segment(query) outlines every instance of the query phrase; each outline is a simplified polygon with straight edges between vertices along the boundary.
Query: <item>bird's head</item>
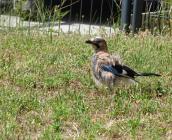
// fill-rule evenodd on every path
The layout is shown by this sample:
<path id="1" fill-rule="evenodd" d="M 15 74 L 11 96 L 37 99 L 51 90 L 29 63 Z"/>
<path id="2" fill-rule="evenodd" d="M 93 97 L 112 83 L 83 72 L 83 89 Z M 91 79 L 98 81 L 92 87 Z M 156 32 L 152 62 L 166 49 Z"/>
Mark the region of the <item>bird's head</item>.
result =
<path id="1" fill-rule="evenodd" d="M 94 37 L 96 38 L 92 38 L 88 40 L 87 39 L 85 43 L 90 44 L 92 45 L 95 51 L 96 52 L 103 51 L 107 52 L 108 51 L 107 44 L 105 40 L 106 39 L 104 39 L 101 37 Z"/>

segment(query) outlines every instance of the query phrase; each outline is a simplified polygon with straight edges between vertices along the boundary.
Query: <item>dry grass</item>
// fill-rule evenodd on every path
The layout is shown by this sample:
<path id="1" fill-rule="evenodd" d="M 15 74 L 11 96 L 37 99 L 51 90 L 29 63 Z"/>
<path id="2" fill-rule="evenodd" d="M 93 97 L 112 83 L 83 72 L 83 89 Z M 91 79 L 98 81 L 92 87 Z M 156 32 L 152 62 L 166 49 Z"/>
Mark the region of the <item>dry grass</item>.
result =
<path id="1" fill-rule="evenodd" d="M 53 42 L 48 35 L 42 35 L 32 34 L 29 36 L 21 31 L 7 33 L 3 32 L 0 33 L 0 93 L 0 138 L 5 139 L 95 139 L 172 139 L 172 82 L 172 41 L 170 37 L 161 36 L 141 35 L 133 37 L 118 34 L 115 37 L 107 38 L 108 43 L 111 52 L 118 52 L 123 58 L 125 63 L 139 71 L 145 71 L 156 72 L 162 74 L 162 78 L 138 78 L 141 84 L 127 89 L 118 89 L 112 94 L 106 90 L 96 89 L 90 75 L 90 58 L 93 52 L 91 48 L 83 43 L 87 37 L 75 36 L 53 36 Z"/>

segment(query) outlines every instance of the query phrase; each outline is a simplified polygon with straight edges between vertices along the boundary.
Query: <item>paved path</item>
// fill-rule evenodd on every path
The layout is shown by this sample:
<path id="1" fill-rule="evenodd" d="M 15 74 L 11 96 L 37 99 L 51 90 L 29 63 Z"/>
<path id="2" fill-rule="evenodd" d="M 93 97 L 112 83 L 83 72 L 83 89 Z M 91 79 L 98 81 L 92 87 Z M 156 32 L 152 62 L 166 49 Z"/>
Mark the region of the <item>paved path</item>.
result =
<path id="1" fill-rule="evenodd" d="M 22 21 L 20 17 L 14 16 L 4 15 L 0 15 L 0 26 L 1 28 L 8 27 L 17 28 L 15 27 L 30 28 L 28 27 L 39 30 L 40 31 L 50 31 L 50 30 L 54 32 L 59 32 L 59 31 L 63 33 L 79 33 L 83 35 L 86 34 L 96 35 L 105 34 L 109 35 L 114 33 L 114 29 L 110 27 L 106 26 L 94 25 L 85 24 L 75 23 L 70 24 L 66 22 L 61 22 L 60 26 L 59 27 L 58 22 L 44 23 L 45 24 L 38 22 L 34 22 Z"/>

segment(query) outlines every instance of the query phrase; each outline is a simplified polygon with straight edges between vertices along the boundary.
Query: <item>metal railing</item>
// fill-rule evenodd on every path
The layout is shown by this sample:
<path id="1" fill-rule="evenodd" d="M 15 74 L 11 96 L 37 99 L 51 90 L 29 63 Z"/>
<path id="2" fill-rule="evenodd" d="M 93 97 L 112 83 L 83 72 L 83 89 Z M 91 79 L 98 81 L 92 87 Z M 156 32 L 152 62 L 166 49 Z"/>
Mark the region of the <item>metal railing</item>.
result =
<path id="1" fill-rule="evenodd" d="M 171 36 L 172 28 L 172 3 L 167 2 L 163 1 L 162 1 L 160 2 L 159 2 L 155 10 L 156 11 L 153 11 L 151 10 L 152 4 L 147 5 L 146 8 L 145 12 L 143 13 L 142 14 L 142 28 L 143 30 L 148 29 L 153 33 L 158 33 L 156 32 L 163 34 L 163 33 L 167 33 L 168 32 Z"/>
<path id="2" fill-rule="evenodd" d="M 61 3 L 57 6 L 56 13 L 51 9 L 56 9 L 52 5 L 49 7 L 49 12 L 46 13 L 43 8 L 38 9 L 37 13 L 33 14 L 31 8 L 26 12 L 21 12 L 17 11 L 18 9 L 16 2 L 14 6 L 14 0 L 10 0 L 9 3 L 4 4 L 4 1 L 9 1 L 7 0 L 0 0 L 0 29 L 6 29 L 19 28 L 33 30 L 31 29 L 42 31 L 52 31 L 56 33 L 70 33 L 93 34 L 111 34 L 115 32 L 114 27 L 119 27 L 120 15 L 121 11 L 120 8 L 121 0 L 68 0 L 61 5 Z M 145 0 L 145 4 L 144 9 L 142 15 L 142 30 L 149 29 L 153 33 L 157 32 L 160 33 L 164 33 L 168 31 L 171 35 L 172 14 L 171 11 L 172 7 L 172 3 L 158 0 L 158 4 L 155 5 L 154 2 L 157 0 Z M 47 14 L 42 15 L 44 18 L 37 18 L 37 16 L 42 16 L 40 15 L 44 12 Z M 60 17 L 59 13 L 60 15 L 67 11 L 68 13 L 65 15 Z M 25 14 L 27 15 L 27 19 L 24 18 Z M 34 15 L 36 18 L 33 19 L 32 19 Z"/>

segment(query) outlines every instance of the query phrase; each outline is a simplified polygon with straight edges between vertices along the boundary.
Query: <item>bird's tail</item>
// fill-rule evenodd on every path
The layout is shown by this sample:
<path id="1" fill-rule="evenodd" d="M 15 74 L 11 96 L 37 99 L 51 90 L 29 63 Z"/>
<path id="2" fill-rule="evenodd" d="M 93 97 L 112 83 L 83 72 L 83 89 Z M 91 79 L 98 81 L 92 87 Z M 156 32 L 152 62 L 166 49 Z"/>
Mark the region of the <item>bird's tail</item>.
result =
<path id="1" fill-rule="evenodd" d="M 135 76 L 162 76 L 160 74 L 152 73 L 140 73 Z"/>

